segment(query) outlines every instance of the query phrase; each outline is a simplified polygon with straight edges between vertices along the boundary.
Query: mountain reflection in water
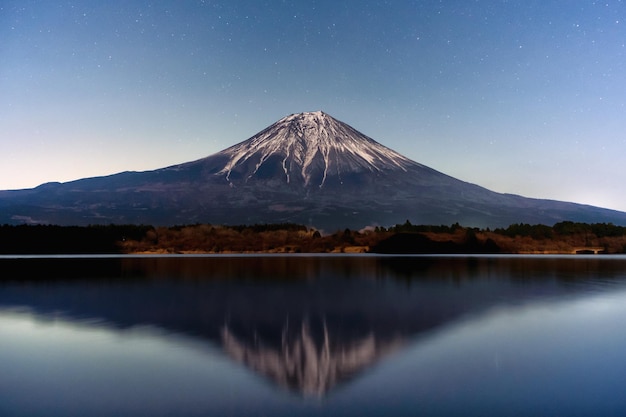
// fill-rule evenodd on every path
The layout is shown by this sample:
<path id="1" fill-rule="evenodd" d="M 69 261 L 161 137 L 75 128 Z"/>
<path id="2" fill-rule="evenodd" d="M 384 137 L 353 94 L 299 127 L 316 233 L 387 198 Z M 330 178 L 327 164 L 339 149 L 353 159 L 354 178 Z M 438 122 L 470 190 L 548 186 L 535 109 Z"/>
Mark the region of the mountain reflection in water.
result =
<path id="1" fill-rule="evenodd" d="M 290 331 L 294 326 L 284 325 L 280 348 L 271 347 L 272 343 L 257 339 L 248 343 L 231 332 L 227 325 L 223 327 L 222 340 L 224 348 L 233 359 L 270 378 L 281 386 L 295 389 L 306 395 L 321 395 L 333 388 L 337 383 L 352 376 L 361 370 L 366 369 L 386 354 L 391 352 L 402 345 L 402 340 L 377 340 L 372 332 L 361 340 L 342 340 L 341 334 L 330 334 L 325 322 L 323 324 L 323 336 L 315 337 L 308 322 L 303 322 L 296 330 Z"/>
<path id="2" fill-rule="evenodd" d="M 0 259 L 2 270 L 11 272 L 0 281 L 0 308 L 26 307 L 39 316 L 57 315 L 76 320 L 100 320 L 107 325 L 124 329 L 142 326 L 153 326 L 175 334 L 181 334 L 221 347 L 227 356 L 278 385 L 306 396 L 324 396 L 341 384 L 346 384 L 385 358 L 422 336 L 493 308 L 551 298 L 576 297 L 587 279 L 599 285 L 623 285 L 624 261 L 586 257 L 558 258 L 439 257 L 313 256 L 235 256 L 231 257 L 149 257 Z"/>

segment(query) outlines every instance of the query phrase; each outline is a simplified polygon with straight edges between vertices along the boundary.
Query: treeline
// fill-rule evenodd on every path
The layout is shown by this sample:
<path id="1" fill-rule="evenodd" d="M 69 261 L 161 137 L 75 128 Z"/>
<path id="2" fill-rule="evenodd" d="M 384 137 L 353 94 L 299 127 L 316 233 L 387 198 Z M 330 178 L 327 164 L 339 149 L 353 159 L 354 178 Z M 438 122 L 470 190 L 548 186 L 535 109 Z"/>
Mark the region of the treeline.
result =
<path id="1" fill-rule="evenodd" d="M 588 234 L 593 235 L 598 238 L 626 236 L 626 227 L 615 225 L 611 223 L 595 223 L 591 224 L 566 221 L 554 224 L 552 227 L 540 224 L 535 225 L 525 224 L 514 224 L 505 229 L 500 228 L 493 231 L 499 234 L 511 237 L 520 236 L 529 236 L 537 239 L 550 238 L 557 236 L 570 236 L 578 234 Z"/>
<path id="2" fill-rule="evenodd" d="M 5 254 L 83 254 L 124 253 L 123 242 L 127 240 L 140 240 L 144 238 L 148 231 L 153 230 L 153 226 L 121 225 L 113 225 L 103 226 L 97 225 L 84 227 L 74 226 L 34 225 L 20 225 L 16 226 L 4 225 L 0 227 L 0 253 Z"/>
<path id="3" fill-rule="evenodd" d="M 388 228 L 387 229 L 379 227 L 375 228 L 375 231 L 386 232 L 384 231 L 395 233 L 435 233 L 440 234 L 444 233 L 453 234 L 459 230 L 463 230 L 467 229 L 463 227 L 458 223 L 453 224 L 449 226 L 445 225 L 413 225 L 408 219 L 405 223 L 396 225 Z"/>
<path id="4" fill-rule="evenodd" d="M 450 251 L 462 250 L 492 253 L 496 250 L 501 253 L 573 253 L 582 251 L 586 248 L 601 249 L 601 253 L 626 253 L 626 227 L 615 225 L 611 223 L 584 223 L 568 221 L 559 222 L 551 226 L 540 224 L 531 225 L 523 223 L 513 224 L 505 228 L 488 229 L 468 228 L 462 226 L 457 223 L 450 226 L 435 226 L 413 225 L 408 221 L 403 224 L 399 224 L 386 230 L 395 233 L 418 233 L 428 237 L 432 240 L 441 241 L 441 236 L 451 239 L 456 245 Z"/>
<path id="5" fill-rule="evenodd" d="M 378 227 L 361 231 L 346 229 L 330 234 L 323 234 L 306 226 L 288 223 L 223 226 L 205 224 L 185 225 L 169 227 L 154 227 L 149 225 L 67 226 L 41 225 L 0 226 L 0 254 L 93 254 L 112 253 L 237 253 L 252 252 L 285 253 L 373 252 L 384 253 L 572 253 L 583 247 L 603 248 L 604 253 L 626 253 L 626 227 L 603 223 L 586 224 L 566 221 L 550 226 L 542 225 L 516 224 L 494 230 L 464 227 L 456 223 L 450 226 L 414 225 L 408 221 L 388 228 Z"/>
<path id="6" fill-rule="evenodd" d="M 626 236 L 626 227 L 622 226 L 618 226 L 611 223 L 592 223 L 592 224 L 568 221 L 563 221 L 550 226 L 539 224 L 534 225 L 521 223 L 511 225 L 506 228 L 497 228 L 493 230 L 494 233 L 511 237 L 523 237 L 528 236 L 539 239 L 544 238 L 551 238 L 557 236 L 569 236 L 577 234 L 592 234 L 599 238 L 608 237 L 615 237 Z M 375 231 L 386 231 L 396 233 L 448 233 L 453 234 L 460 230 L 472 229 L 476 232 L 490 232 L 492 229 L 469 228 L 463 227 L 458 222 L 449 226 L 445 225 L 413 225 L 408 220 L 404 223 L 393 226 L 386 229 L 377 227 Z"/>
<path id="7" fill-rule="evenodd" d="M 382 240 L 371 248 L 371 252 L 375 253 L 396 254 L 491 254 L 500 253 L 501 249 L 495 241 L 491 238 L 479 239 L 473 229 L 466 229 L 463 236 L 459 237 L 456 233 L 446 240 L 435 239 L 423 233 L 405 232 L 394 233 L 388 238 Z"/>
<path id="8" fill-rule="evenodd" d="M 279 253 L 318 253 L 356 251 L 365 251 L 371 244 L 375 243 L 375 236 L 374 232 L 362 233 L 349 230 L 339 231 L 333 234 L 322 236 L 319 231 L 295 224 L 266 224 L 227 226 L 222 226 L 206 224 L 170 227 L 159 227 L 149 231 L 142 240 L 126 241 L 122 245 L 127 253 L 235 253 L 256 252 Z"/>

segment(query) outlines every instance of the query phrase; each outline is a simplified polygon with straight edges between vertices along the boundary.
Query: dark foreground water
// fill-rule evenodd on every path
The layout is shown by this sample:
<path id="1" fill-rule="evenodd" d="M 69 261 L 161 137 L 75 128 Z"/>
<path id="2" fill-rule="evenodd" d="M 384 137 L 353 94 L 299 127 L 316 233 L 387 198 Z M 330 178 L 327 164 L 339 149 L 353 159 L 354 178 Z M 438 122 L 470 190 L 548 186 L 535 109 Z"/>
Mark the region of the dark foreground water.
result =
<path id="1" fill-rule="evenodd" d="M 0 416 L 285 416 L 300 415 L 359 416 L 400 415 L 451 416 L 626 416 L 626 257 L 531 257 L 222 256 L 216 257 L 0 258 Z"/>

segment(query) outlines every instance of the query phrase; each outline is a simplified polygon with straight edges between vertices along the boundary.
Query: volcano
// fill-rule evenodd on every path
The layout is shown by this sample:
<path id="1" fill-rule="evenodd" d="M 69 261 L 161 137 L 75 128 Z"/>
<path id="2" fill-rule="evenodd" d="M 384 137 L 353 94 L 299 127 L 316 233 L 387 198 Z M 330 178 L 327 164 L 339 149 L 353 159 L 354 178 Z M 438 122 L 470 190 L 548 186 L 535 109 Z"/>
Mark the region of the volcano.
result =
<path id="1" fill-rule="evenodd" d="M 459 224 L 480 227 L 500 227 L 516 223 L 551 224 L 566 220 L 593 223 L 604 221 L 626 226 L 626 213 L 592 206 L 499 193 L 456 179 L 409 159 L 325 113 L 319 111 L 295 114 L 285 117 L 247 140 L 205 158 L 152 171 L 119 173 L 110 176 L 90 178 L 64 183 L 47 183 L 33 189 L 0 192 L 0 224 L 37 223 L 68 225 L 107 224 L 142 224 L 165 225 L 201 223 L 223 224 L 298 223 L 328 231 L 346 228 L 358 229 L 375 225 L 387 226 L 408 221 L 414 224 Z"/>

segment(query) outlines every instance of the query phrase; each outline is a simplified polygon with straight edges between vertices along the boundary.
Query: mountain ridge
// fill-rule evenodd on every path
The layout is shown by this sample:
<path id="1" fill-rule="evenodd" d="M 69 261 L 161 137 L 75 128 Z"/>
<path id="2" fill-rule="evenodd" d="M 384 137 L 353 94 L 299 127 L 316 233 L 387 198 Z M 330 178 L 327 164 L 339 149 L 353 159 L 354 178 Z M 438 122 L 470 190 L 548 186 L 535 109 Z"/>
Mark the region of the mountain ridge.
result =
<path id="1" fill-rule="evenodd" d="M 479 227 L 503 227 L 514 223 L 551 224 L 566 220 L 594 223 L 602 222 L 626 225 L 626 213 L 587 205 L 498 193 L 455 178 L 413 161 L 321 111 L 290 114 L 248 139 L 204 158 L 150 171 L 128 171 L 106 176 L 81 179 L 64 183 L 46 183 L 32 189 L 0 191 L 0 224 L 37 223 L 72 225 L 123 223 L 165 225 L 200 223 L 225 224 L 280 223 L 291 222 L 329 231 L 346 228 L 359 229 L 369 226 L 388 226 L 409 220 L 414 224 L 460 224 Z"/>

